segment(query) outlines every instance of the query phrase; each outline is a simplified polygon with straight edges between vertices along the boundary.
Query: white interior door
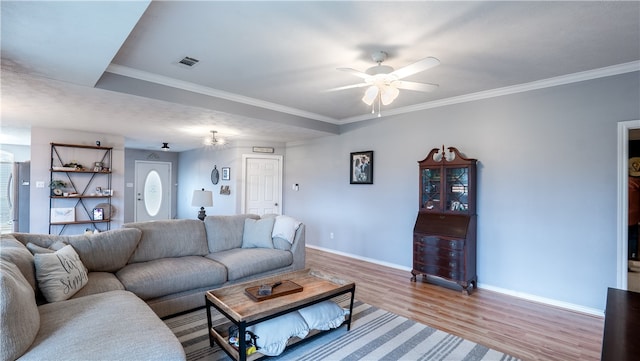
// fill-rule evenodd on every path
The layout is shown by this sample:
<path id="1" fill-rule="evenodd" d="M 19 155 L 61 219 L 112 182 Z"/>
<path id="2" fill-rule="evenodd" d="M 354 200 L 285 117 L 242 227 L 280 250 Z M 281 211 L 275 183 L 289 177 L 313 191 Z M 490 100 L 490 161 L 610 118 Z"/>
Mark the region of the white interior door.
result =
<path id="1" fill-rule="evenodd" d="M 273 213 L 280 214 L 282 207 L 282 156 L 269 156 L 243 155 L 243 162 L 244 185 L 243 190 L 243 212 L 256 214 L 260 215 Z"/>
<path id="2" fill-rule="evenodd" d="M 136 186 L 135 191 L 136 196 L 135 209 L 135 222 L 167 219 L 171 219 L 171 189 L 170 185 L 171 175 L 171 163 L 165 162 L 135 161 L 135 168 L 136 175 L 135 182 Z"/>

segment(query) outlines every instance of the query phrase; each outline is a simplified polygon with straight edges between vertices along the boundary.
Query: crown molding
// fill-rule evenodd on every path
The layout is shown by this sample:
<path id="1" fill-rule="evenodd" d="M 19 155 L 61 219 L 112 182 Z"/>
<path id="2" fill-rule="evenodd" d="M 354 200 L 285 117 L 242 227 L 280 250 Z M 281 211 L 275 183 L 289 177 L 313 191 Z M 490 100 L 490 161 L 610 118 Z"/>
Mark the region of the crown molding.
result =
<path id="1" fill-rule="evenodd" d="M 184 90 L 209 96 L 223 99 L 284 113 L 325 122 L 335 124 L 340 124 L 340 120 L 314 113 L 308 112 L 298 109 L 289 107 L 236 94 L 172 78 L 111 63 L 106 70 L 106 72 L 150 82 Z"/>
<path id="2" fill-rule="evenodd" d="M 485 99 L 552 87 L 590 80 L 632 72 L 640 71 L 640 60 L 571 74 L 560 76 L 527 83 L 468 94 L 414 105 L 385 111 L 383 116 L 390 116 L 403 114 L 428 109 Z M 346 124 L 360 121 L 378 118 L 376 114 L 368 114 L 342 119 L 342 124 Z"/>
<path id="3" fill-rule="evenodd" d="M 640 71 L 640 61 L 625 63 L 576 73 L 510 86 L 453 97 L 433 101 L 384 111 L 384 117 L 392 116 L 445 106 L 486 99 L 513 94 L 590 80 L 632 72 Z M 376 114 L 370 113 L 338 120 L 318 114 L 276 104 L 187 82 L 147 72 L 116 64 L 110 64 L 106 71 L 111 73 L 172 87 L 227 100 L 293 115 L 299 116 L 338 125 L 351 123 L 378 118 Z"/>

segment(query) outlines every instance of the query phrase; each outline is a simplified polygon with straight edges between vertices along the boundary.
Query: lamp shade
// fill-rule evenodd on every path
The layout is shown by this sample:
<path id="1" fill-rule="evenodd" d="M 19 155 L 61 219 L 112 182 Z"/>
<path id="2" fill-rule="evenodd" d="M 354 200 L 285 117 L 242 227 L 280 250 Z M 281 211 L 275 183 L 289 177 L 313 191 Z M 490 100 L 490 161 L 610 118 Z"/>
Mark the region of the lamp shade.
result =
<path id="1" fill-rule="evenodd" d="M 206 191 L 204 189 L 200 190 L 194 190 L 192 200 L 192 206 L 197 207 L 209 207 L 213 206 L 212 193 L 212 191 Z"/>

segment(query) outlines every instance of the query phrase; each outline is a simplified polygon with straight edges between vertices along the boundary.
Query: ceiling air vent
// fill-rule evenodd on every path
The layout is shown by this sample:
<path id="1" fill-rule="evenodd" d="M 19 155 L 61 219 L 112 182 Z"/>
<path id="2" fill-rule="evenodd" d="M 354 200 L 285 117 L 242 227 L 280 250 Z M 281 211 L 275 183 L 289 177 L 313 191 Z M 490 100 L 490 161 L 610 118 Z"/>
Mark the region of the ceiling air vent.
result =
<path id="1" fill-rule="evenodd" d="M 185 56 L 185 57 L 178 62 L 178 63 L 189 67 L 193 67 L 195 65 L 199 62 L 199 60 L 191 57 Z"/>

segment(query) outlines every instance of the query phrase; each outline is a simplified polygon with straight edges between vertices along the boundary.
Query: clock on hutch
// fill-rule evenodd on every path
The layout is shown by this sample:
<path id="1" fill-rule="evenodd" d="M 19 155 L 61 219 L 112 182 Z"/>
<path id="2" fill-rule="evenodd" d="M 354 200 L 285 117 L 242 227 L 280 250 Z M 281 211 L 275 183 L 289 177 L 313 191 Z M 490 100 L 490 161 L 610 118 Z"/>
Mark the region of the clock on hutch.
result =
<path id="1" fill-rule="evenodd" d="M 463 293 L 468 294 L 477 286 L 476 263 L 476 168 L 477 160 L 464 157 L 455 147 L 431 149 L 425 160 L 419 161 L 419 210 L 414 228 L 413 243 L 413 264 L 411 280 L 415 282 L 417 275 L 422 274 L 424 281 L 436 281 L 460 287 Z"/>

